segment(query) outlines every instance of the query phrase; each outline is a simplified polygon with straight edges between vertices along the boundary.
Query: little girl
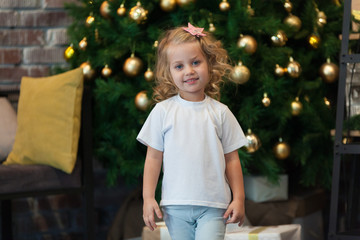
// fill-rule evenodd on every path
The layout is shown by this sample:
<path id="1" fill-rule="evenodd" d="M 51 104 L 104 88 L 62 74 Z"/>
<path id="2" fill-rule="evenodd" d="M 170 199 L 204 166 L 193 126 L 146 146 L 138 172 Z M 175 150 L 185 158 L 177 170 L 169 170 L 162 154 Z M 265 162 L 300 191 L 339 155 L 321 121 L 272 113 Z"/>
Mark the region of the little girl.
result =
<path id="1" fill-rule="evenodd" d="M 151 112 L 136 139 L 147 146 L 143 180 L 143 216 L 145 224 L 152 230 L 156 229 L 155 216 L 162 219 L 162 213 L 155 199 L 155 191 L 163 163 L 162 199 L 160 203 L 164 214 L 164 219 L 173 240 L 223 240 L 227 223 L 243 223 L 245 214 L 243 178 L 241 166 L 237 150 L 248 142 L 238 122 L 227 106 L 214 99 L 219 99 L 222 77 L 231 70 L 226 50 L 208 33 L 201 28 L 196 28 L 189 23 L 187 27 L 179 27 L 168 31 L 159 43 L 157 54 L 156 73 L 156 86 L 154 90 L 154 99 L 158 102 Z"/>

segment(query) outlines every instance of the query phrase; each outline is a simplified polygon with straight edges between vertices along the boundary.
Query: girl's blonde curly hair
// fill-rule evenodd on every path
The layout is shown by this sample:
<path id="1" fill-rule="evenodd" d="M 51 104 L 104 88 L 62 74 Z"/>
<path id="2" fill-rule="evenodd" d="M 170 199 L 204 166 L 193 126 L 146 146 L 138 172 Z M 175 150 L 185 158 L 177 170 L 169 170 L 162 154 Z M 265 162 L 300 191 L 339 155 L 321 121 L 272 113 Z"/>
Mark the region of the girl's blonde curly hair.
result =
<path id="1" fill-rule="evenodd" d="M 173 80 L 170 73 L 170 68 L 168 58 L 168 49 L 171 44 L 179 44 L 193 42 L 198 42 L 202 52 L 207 60 L 209 71 L 210 80 L 205 89 L 205 94 L 215 99 L 220 100 L 220 89 L 223 82 L 223 77 L 229 74 L 232 68 L 229 62 L 229 58 L 226 50 L 222 46 L 221 42 L 216 40 L 210 33 L 204 32 L 206 36 L 197 37 L 184 30 L 181 26 L 173 29 L 166 31 L 164 35 L 159 42 L 158 46 L 155 73 L 156 78 L 155 82 L 156 84 L 154 88 L 153 98 L 157 103 L 178 94 L 178 89 Z"/>

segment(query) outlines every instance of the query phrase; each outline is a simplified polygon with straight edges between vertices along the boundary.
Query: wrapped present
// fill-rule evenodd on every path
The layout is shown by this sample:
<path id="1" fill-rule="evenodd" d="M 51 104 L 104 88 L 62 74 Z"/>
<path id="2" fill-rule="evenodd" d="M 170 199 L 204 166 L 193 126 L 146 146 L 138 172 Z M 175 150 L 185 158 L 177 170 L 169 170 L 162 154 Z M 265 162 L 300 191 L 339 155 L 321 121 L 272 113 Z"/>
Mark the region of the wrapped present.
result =
<path id="1" fill-rule="evenodd" d="M 324 239 L 324 227 L 323 223 L 322 212 L 329 200 L 328 194 L 324 189 L 304 188 L 298 188 L 296 194 L 294 193 L 289 195 L 289 200 L 285 201 L 280 201 L 256 203 L 250 200 L 245 200 L 245 207 L 247 216 L 251 224 L 257 226 L 283 225 L 288 224 L 301 224 L 301 236 L 302 240 L 320 240 Z"/>
<path id="2" fill-rule="evenodd" d="M 263 226 L 259 227 L 249 226 L 245 226 L 239 227 L 238 224 L 227 224 L 226 232 L 224 240 L 260 240 L 264 239 L 269 240 L 301 240 L 301 226 L 297 224 L 284 225 L 274 226 Z M 158 222 L 157 225 L 158 227 L 153 231 L 146 227 L 143 228 L 142 236 L 142 240 L 171 240 L 168 230 L 164 222 Z"/>
<path id="3" fill-rule="evenodd" d="M 301 240 L 301 226 L 298 224 L 288 224 L 290 225 L 266 226 L 247 226 L 241 227 L 231 226 L 233 227 L 228 226 L 225 236 L 224 240 L 282 240 Z"/>
<path id="4" fill-rule="evenodd" d="M 322 211 L 318 211 L 305 216 L 295 218 L 293 222 L 292 223 L 301 225 L 301 239 L 304 240 L 320 240 L 325 239 L 324 234 L 324 229 Z"/>
<path id="5" fill-rule="evenodd" d="M 148 227 L 144 227 L 142 233 L 142 240 L 171 240 L 171 238 L 167 228 L 165 224 L 165 222 L 157 222 L 157 228 L 153 231 L 151 231 Z"/>
<path id="6" fill-rule="evenodd" d="M 269 182 L 267 178 L 263 176 L 244 176 L 244 180 L 245 196 L 246 198 L 255 202 L 265 202 L 269 201 L 288 200 L 288 175 L 283 174 L 279 176 L 279 183 L 273 183 Z"/>

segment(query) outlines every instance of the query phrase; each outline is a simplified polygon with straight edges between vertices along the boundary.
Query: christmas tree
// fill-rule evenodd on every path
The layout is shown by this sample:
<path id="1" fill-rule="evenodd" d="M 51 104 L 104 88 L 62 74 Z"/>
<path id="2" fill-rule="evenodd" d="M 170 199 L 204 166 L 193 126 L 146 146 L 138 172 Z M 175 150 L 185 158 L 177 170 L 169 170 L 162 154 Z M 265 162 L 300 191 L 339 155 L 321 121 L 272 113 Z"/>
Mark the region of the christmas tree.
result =
<path id="1" fill-rule="evenodd" d="M 273 1 L 257 0 L 206 0 L 125 0 L 83 0 L 81 5 L 66 5 L 75 22 L 68 29 L 71 45 L 65 50 L 65 57 L 73 68 L 82 66 L 88 84 L 92 85 L 94 94 L 95 129 L 95 154 L 108 170 L 108 181 L 113 184 L 120 175 L 130 181 L 137 182 L 141 179 L 146 148 L 136 141 L 136 136 L 153 106 L 151 99 L 154 75 L 153 71 L 158 38 L 164 30 L 178 26 L 185 26 L 189 22 L 210 32 L 220 41 L 227 50 L 234 66 L 230 79 L 225 81 L 222 92 L 221 101 L 229 106 L 247 135 L 249 145 L 239 150 L 244 174 L 262 174 L 275 183 L 281 173 L 288 173 L 291 181 L 297 185 L 329 187 L 331 182 L 332 156 L 333 143 L 329 132 L 334 127 L 335 95 L 338 70 L 337 64 L 340 47 L 339 36 L 342 24 L 342 6 L 338 1 L 320 0 L 277 0 Z"/>

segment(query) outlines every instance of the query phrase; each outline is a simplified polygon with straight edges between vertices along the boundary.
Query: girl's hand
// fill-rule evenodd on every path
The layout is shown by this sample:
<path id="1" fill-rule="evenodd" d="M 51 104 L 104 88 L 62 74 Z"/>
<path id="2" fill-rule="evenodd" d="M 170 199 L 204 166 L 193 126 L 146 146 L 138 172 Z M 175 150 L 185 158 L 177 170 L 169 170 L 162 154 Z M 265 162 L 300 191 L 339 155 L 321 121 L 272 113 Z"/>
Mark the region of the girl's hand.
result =
<path id="1" fill-rule="evenodd" d="M 147 227 L 153 231 L 155 230 L 157 226 L 155 222 L 155 218 L 154 213 L 155 211 L 156 216 L 161 219 L 162 218 L 162 214 L 157 202 L 156 201 L 155 199 L 144 199 L 143 212 L 143 220 Z"/>
<path id="2" fill-rule="evenodd" d="M 231 202 L 228 208 L 223 217 L 225 218 L 223 219 L 228 219 L 226 223 L 226 224 L 231 223 L 235 223 L 239 222 L 239 224 L 237 225 L 241 226 L 244 222 L 245 216 L 245 212 L 244 203 L 241 201 L 239 200 L 235 200 Z"/>
<path id="3" fill-rule="evenodd" d="M 163 154 L 162 152 L 148 146 L 147 154 L 145 161 L 143 183 L 143 197 L 144 201 L 143 208 L 143 220 L 147 227 L 153 231 L 156 227 L 154 212 L 155 212 L 158 218 L 162 219 L 162 214 L 158 205 L 155 199 L 155 191 L 160 173 L 161 169 Z"/>

